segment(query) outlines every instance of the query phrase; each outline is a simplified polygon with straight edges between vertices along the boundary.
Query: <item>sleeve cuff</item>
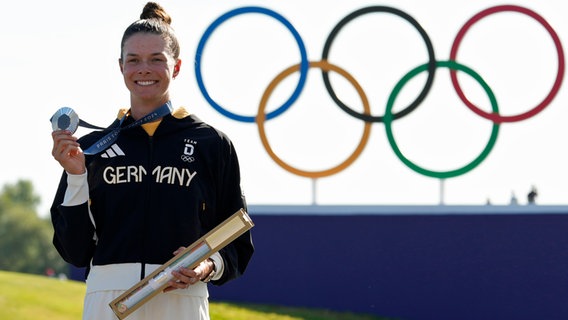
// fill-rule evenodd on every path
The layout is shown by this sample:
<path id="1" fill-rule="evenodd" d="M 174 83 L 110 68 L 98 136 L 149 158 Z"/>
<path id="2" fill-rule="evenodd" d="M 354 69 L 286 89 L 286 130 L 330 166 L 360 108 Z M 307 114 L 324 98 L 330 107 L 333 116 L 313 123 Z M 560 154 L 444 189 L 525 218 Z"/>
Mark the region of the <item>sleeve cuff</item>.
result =
<path id="1" fill-rule="evenodd" d="M 210 279 L 212 280 L 216 280 L 220 279 L 223 273 L 224 269 L 224 264 L 223 260 L 221 256 L 218 252 L 214 252 L 209 258 L 213 260 L 215 267 L 216 272 L 215 275 Z"/>
<path id="2" fill-rule="evenodd" d="M 64 206 L 73 206 L 80 205 L 88 201 L 89 197 L 89 192 L 87 176 L 87 172 L 79 175 L 69 174 L 67 176 L 67 182 L 68 186 L 65 192 L 64 199 L 61 205 Z"/>

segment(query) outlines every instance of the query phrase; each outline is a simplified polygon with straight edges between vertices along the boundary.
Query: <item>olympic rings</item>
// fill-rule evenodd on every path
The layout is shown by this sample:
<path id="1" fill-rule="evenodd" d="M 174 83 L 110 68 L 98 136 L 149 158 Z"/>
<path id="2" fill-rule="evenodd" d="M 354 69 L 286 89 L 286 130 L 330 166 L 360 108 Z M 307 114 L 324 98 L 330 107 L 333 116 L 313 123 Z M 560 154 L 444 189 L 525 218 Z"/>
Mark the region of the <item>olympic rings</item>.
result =
<path id="1" fill-rule="evenodd" d="M 429 37 L 419 23 L 405 12 L 391 7 L 381 6 L 372 6 L 359 9 L 344 17 L 332 30 L 327 38 L 323 49 L 321 62 L 309 62 L 303 41 L 290 22 L 274 11 L 259 7 L 244 7 L 232 10 L 217 18 L 206 30 L 199 42 L 196 54 L 195 65 L 196 76 L 199 87 L 206 100 L 220 113 L 234 120 L 245 122 L 256 122 L 262 143 L 271 158 L 284 169 L 294 174 L 306 177 L 317 178 L 336 174 L 351 165 L 361 154 L 369 139 L 371 123 L 384 122 L 387 137 L 391 147 L 398 158 L 409 168 L 420 174 L 441 179 L 459 176 L 472 170 L 488 157 L 496 142 L 501 123 L 525 120 L 536 115 L 549 105 L 557 94 L 562 83 L 565 66 L 563 49 L 559 37 L 546 20 L 536 13 L 526 8 L 512 5 L 503 5 L 488 8 L 473 16 L 459 31 L 453 43 L 448 61 L 436 61 L 433 47 Z M 481 76 L 470 68 L 456 61 L 457 51 L 464 36 L 472 25 L 488 15 L 503 11 L 512 11 L 522 13 L 531 17 L 544 26 L 554 41 L 558 57 L 558 72 L 551 90 L 542 102 L 532 109 L 524 113 L 511 116 L 500 116 L 496 97 L 489 86 Z M 295 38 L 299 48 L 301 57 L 300 63 L 286 69 L 276 76 L 270 83 L 263 94 L 256 117 L 239 115 L 226 110 L 214 101 L 207 92 L 201 74 L 201 58 L 206 42 L 214 30 L 223 22 L 233 17 L 245 13 L 261 13 L 274 18 L 286 26 Z M 491 135 L 487 144 L 480 154 L 473 160 L 461 168 L 445 171 L 434 171 L 423 168 L 405 157 L 396 143 L 392 130 L 392 122 L 407 115 L 416 109 L 424 100 L 432 86 L 436 69 L 441 67 L 450 69 L 451 80 L 454 88 L 460 98 L 473 112 L 493 122 Z M 335 38 L 345 25 L 360 16 L 371 12 L 384 12 L 394 14 L 404 19 L 416 28 L 425 42 L 428 53 L 428 62 L 413 69 L 401 78 L 390 94 L 384 116 L 373 116 L 365 93 L 360 85 L 347 71 L 328 61 L 329 52 Z M 345 160 L 335 167 L 318 171 L 307 171 L 295 168 L 281 160 L 272 150 L 265 133 L 264 122 L 282 114 L 297 100 L 304 86 L 309 68 L 320 68 L 326 89 L 333 100 L 347 114 L 364 121 L 364 130 L 360 141 L 354 152 Z M 349 81 L 354 86 L 362 101 L 364 109 L 363 113 L 358 113 L 346 105 L 338 98 L 329 81 L 329 70 L 338 73 Z M 466 98 L 457 80 L 456 71 L 463 71 L 480 84 L 488 96 L 491 103 L 492 112 L 488 113 L 481 110 Z M 299 81 L 291 97 L 281 106 L 268 114 L 264 113 L 267 101 L 276 86 L 286 77 L 296 71 L 300 72 Z M 413 77 L 424 71 L 429 72 L 424 87 L 415 100 L 399 112 L 393 113 L 392 108 L 397 97 L 403 86 Z"/>
<path id="2" fill-rule="evenodd" d="M 259 104 L 258 115 L 256 119 L 261 140 L 266 150 L 272 159 L 282 167 L 288 171 L 301 176 L 314 178 L 323 177 L 335 174 L 343 170 L 353 163 L 360 155 L 368 141 L 370 135 L 371 123 L 365 122 L 363 135 L 355 151 L 344 161 L 338 165 L 329 169 L 318 171 L 307 171 L 298 169 L 287 164 L 276 155 L 269 144 L 265 133 L 264 126 L 265 117 L 264 112 L 269 97 L 277 85 L 290 74 L 299 70 L 300 66 L 298 64 L 284 70 L 273 79 L 265 91 Z M 314 67 L 327 71 L 331 70 L 338 73 L 344 77 L 354 86 L 362 101 L 365 113 L 370 114 L 370 108 L 368 100 L 362 88 L 356 80 L 348 72 L 337 66 L 331 64 L 326 61 L 309 62 L 310 68 Z"/>
<path id="3" fill-rule="evenodd" d="M 478 115 L 497 123 L 506 122 L 514 122 L 524 120 L 533 116 L 542 111 L 545 107 L 549 105 L 558 92 L 561 84 L 563 80 L 565 64 L 562 45 L 558 36 L 554 30 L 545 19 L 533 11 L 526 8 L 512 5 L 503 5 L 489 8 L 480 12 L 471 18 L 460 30 L 453 43 L 450 55 L 450 60 L 456 60 L 457 51 L 462 40 L 466 33 L 472 25 L 488 15 L 504 11 L 513 11 L 525 14 L 535 19 L 548 31 L 554 42 L 557 51 L 558 59 L 558 70 L 556 79 L 551 90 L 542 102 L 532 109 L 524 113 L 510 116 L 502 116 L 496 113 L 487 113 L 480 109 L 468 100 L 465 96 L 458 82 L 455 70 L 450 69 L 451 80 L 458 95 L 465 105 Z"/>
<path id="4" fill-rule="evenodd" d="M 267 15 L 274 18 L 286 26 L 293 35 L 297 43 L 300 50 L 301 59 L 300 68 L 300 76 L 299 81 L 291 97 L 281 106 L 267 115 L 267 120 L 279 115 L 285 111 L 295 102 L 302 90 L 307 76 L 308 64 L 307 53 L 303 42 L 299 34 L 289 21 L 279 14 L 271 10 L 260 7 L 242 7 L 228 12 L 218 18 L 207 28 L 199 42 L 196 53 L 195 64 L 195 72 L 198 85 L 203 95 L 212 107 L 222 114 L 236 121 L 249 122 L 255 122 L 255 116 L 244 116 L 233 113 L 225 109 L 211 98 L 204 85 L 201 73 L 201 59 L 203 51 L 207 41 L 213 32 L 220 24 L 233 17 L 241 14 L 250 13 L 258 13 Z"/>
<path id="5" fill-rule="evenodd" d="M 381 6 L 372 6 L 360 9 L 353 12 L 341 20 L 334 28 L 329 35 L 325 43 L 322 55 L 322 60 L 327 60 L 332 43 L 339 32 L 348 22 L 364 14 L 375 12 L 388 12 L 399 16 L 406 20 L 416 28 L 425 42 L 427 49 L 429 58 L 428 67 L 428 76 L 424 87 L 417 98 L 408 106 L 392 116 L 396 119 L 401 118 L 416 109 L 426 96 L 430 89 L 433 83 L 436 66 L 436 60 L 432 43 L 426 32 L 416 20 L 406 13 L 400 10 L 391 7 Z M 342 102 L 337 96 L 331 85 L 327 71 L 322 70 L 323 81 L 327 90 L 331 97 L 339 107 L 350 115 L 364 121 L 371 122 L 382 122 L 384 117 L 367 115 L 356 112 Z"/>
<path id="6" fill-rule="evenodd" d="M 416 172 L 428 176 L 442 179 L 453 177 L 464 174 L 471 170 L 481 163 L 489 154 L 496 142 L 499 129 L 499 123 L 493 123 L 492 131 L 489 142 L 479 156 L 474 159 L 473 161 L 461 168 L 449 171 L 442 172 L 438 172 L 425 169 L 413 163 L 404 156 L 396 144 L 392 131 L 392 121 L 394 116 L 391 112 L 395 99 L 405 84 L 414 76 L 427 69 L 428 65 L 424 64 L 412 70 L 403 77 L 395 86 L 388 100 L 384 120 L 386 132 L 390 145 L 397 156 L 403 163 Z M 474 78 L 483 88 L 487 94 L 491 103 L 492 111 L 497 115 L 499 111 L 496 99 L 492 91 L 485 81 L 473 70 L 454 61 L 438 61 L 435 66 L 449 68 L 452 70 L 460 70 L 465 72 Z"/>

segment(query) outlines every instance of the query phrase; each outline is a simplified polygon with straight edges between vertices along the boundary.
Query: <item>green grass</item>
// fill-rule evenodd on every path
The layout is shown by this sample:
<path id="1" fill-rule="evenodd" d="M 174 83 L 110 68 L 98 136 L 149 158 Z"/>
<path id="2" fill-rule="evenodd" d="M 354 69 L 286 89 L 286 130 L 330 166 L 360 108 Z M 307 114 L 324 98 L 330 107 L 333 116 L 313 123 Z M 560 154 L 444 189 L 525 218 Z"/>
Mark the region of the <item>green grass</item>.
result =
<path id="1" fill-rule="evenodd" d="M 43 319 L 74 320 L 81 319 L 81 313 L 84 294 L 86 289 L 85 284 L 74 281 L 63 281 L 42 276 L 0 271 L 0 319 L 15 319 L 24 320 Z"/>
<path id="2" fill-rule="evenodd" d="M 76 320 L 81 318 L 83 299 L 86 288 L 84 283 L 73 281 L 64 281 L 48 277 L 4 271 L 0 271 L 0 319 L 37 320 L 62 320 L 71 319 Z M 375 320 L 384 319 L 375 316 L 333 312 L 328 310 L 323 310 L 247 304 L 238 304 L 222 302 L 210 302 L 210 308 L 211 320 Z"/>
<path id="3" fill-rule="evenodd" d="M 243 304 L 223 303 L 217 302 L 211 304 L 210 313 L 212 320 L 303 320 L 388 320 L 385 318 L 381 318 L 376 316 L 337 312 L 328 310 L 316 309 L 299 308 L 265 305 Z"/>

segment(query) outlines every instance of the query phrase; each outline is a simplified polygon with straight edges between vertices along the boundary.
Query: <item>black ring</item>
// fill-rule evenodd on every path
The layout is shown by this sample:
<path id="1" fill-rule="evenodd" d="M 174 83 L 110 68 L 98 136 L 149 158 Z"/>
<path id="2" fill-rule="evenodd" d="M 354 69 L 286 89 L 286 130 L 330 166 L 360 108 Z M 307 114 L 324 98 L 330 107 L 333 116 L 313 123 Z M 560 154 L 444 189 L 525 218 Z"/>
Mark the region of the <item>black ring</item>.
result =
<path id="1" fill-rule="evenodd" d="M 406 20 L 416 28 L 424 40 L 427 48 L 429 58 L 428 67 L 428 76 L 424 88 L 415 100 L 411 104 L 400 111 L 392 114 L 394 120 L 401 118 L 413 111 L 425 98 L 432 86 L 436 69 L 436 60 L 432 43 L 426 32 L 416 20 L 406 13 L 400 10 L 386 6 L 370 6 L 355 11 L 343 18 L 334 28 L 329 35 L 325 43 L 322 55 L 322 60 L 327 60 L 332 43 L 339 32 L 348 22 L 362 15 L 373 12 L 386 12 L 394 14 Z M 346 105 L 338 98 L 333 89 L 329 80 L 328 71 L 322 70 L 323 81 L 327 90 L 331 97 L 340 108 L 350 115 L 366 122 L 383 122 L 383 116 L 376 116 L 364 114 L 355 111 Z"/>

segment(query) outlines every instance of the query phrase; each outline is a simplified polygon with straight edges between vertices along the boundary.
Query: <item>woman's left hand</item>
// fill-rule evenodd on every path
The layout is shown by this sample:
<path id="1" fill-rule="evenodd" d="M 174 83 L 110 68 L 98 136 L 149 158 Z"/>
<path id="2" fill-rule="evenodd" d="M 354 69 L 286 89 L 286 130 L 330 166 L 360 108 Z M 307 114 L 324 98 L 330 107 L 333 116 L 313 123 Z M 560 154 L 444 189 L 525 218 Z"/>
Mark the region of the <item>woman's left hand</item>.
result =
<path id="1" fill-rule="evenodd" d="M 171 291 L 177 289 L 186 289 L 190 286 L 198 282 L 202 279 L 206 277 L 213 269 L 212 262 L 205 260 L 196 267 L 194 269 L 184 268 L 172 271 L 172 275 L 175 276 L 173 280 L 169 282 L 169 286 L 162 291 L 166 292 Z M 185 249 L 185 247 L 181 247 L 175 251 L 174 254 L 175 256 Z"/>

